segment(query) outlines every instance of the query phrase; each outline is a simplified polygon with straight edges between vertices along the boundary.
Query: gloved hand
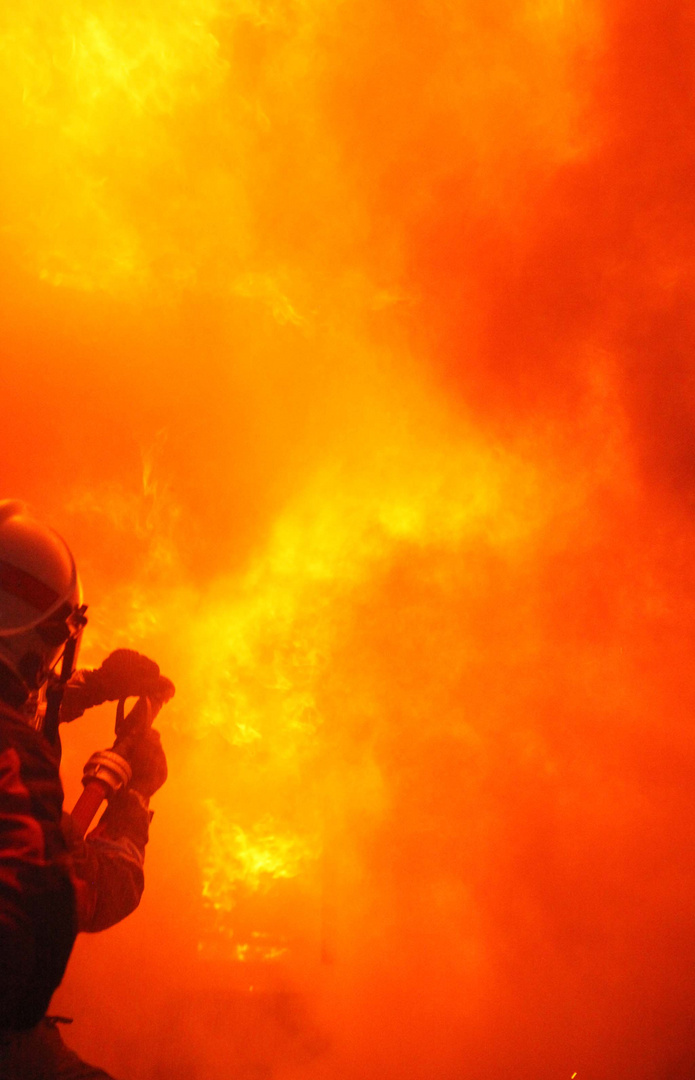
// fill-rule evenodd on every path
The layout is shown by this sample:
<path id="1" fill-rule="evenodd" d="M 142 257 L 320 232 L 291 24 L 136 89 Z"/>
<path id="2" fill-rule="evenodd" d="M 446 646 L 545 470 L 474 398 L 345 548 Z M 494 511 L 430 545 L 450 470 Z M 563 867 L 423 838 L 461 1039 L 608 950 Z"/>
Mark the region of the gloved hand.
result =
<path id="1" fill-rule="evenodd" d="M 60 710 L 60 722 L 70 722 L 82 715 L 87 709 L 108 701 L 120 700 L 129 697 L 149 697 L 156 701 L 165 702 L 174 695 L 174 685 L 160 673 L 159 665 L 135 650 L 119 649 L 111 653 L 98 669 L 78 671 L 69 681 L 64 692 Z"/>
<path id="2" fill-rule="evenodd" d="M 168 772 L 166 757 L 162 746 L 159 732 L 152 728 L 148 728 L 140 735 L 131 741 L 127 740 L 129 744 L 127 749 L 124 753 L 132 769 L 132 777 L 129 787 L 148 799 L 163 785 L 167 778 Z"/>

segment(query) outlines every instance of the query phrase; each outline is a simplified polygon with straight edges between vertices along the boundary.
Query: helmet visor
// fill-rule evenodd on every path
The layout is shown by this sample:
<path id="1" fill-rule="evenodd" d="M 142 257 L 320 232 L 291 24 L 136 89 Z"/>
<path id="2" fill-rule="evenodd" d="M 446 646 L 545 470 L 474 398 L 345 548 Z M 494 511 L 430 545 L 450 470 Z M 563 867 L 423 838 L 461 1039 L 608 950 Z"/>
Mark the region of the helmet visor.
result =
<path id="1" fill-rule="evenodd" d="M 67 604 L 71 612 L 79 601 L 79 586 L 73 563 L 70 585 L 61 595 L 50 586 L 26 570 L 0 559 L 0 592 L 2 596 L 2 603 L 0 607 L 0 636 L 7 636 L 33 628 L 45 622 L 51 622 L 63 607 Z"/>

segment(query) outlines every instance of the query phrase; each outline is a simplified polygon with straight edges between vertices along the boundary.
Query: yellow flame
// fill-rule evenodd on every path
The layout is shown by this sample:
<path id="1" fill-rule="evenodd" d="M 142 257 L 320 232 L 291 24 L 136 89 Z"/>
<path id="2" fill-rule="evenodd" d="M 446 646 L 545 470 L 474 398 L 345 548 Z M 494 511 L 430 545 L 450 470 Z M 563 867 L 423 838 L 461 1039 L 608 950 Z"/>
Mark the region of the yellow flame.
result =
<path id="1" fill-rule="evenodd" d="M 5 194 L 6 230 L 19 239 L 38 276 L 52 284 L 84 289 L 106 289 L 150 283 L 154 269 L 179 279 L 190 277 L 190 255 L 186 258 L 174 235 L 187 220 L 178 221 L 160 205 L 158 224 L 151 219 L 152 190 L 161 187 L 161 169 L 168 169 L 170 180 L 178 174 L 184 183 L 172 196 L 180 212 L 187 185 L 178 136 L 167 129 L 167 117 L 211 98 L 223 83 L 228 68 L 211 27 L 222 12 L 221 5 L 210 0 L 176 0 L 162 8 L 126 0 L 106 0 L 90 5 L 60 1 L 50 5 L 31 0 L 19 7 L 5 6 L 0 22 L 0 50 L 6 138 L 12 142 L 15 186 Z M 174 212 L 170 182 L 166 205 Z M 197 179 L 205 183 L 204 170 L 197 170 Z"/>
<path id="2" fill-rule="evenodd" d="M 209 817 L 201 852 L 203 876 L 203 895 L 208 904 L 217 911 L 230 912 L 234 906 L 237 887 L 242 884 L 248 890 L 257 891 L 274 879 L 297 877 L 306 863 L 318 859 L 321 847 L 315 838 L 309 839 L 284 832 L 270 816 L 266 815 L 248 831 L 229 819 L 224 809 L 212 799 L 206 803 Z"/>
<path id="3" fill-rule="evenodd" d="M 519 555 L 545 515 L 537 469 L 517 458 L 472 444 L 426 448 L 420 443 L 415 452 L 394 449 L 392 460 L 382 461 L 380 477 L 354 471 L 349 477 L 329 468 L 317 475 L 298 500 L 277 520 L 268 543 L 239 581 L 218 582 L 193 619 L 195 684 L 205 690 L 189 726 L 201 736 L 216 728 L 234 745 L 243 746 L 271 737 L 275 754 L 291 754 L 313 737 L 322 720 L 315 687 L 330 654 L 340 600 L 403 545 L 437 545 L 449 550 L 477 536 Z"/>

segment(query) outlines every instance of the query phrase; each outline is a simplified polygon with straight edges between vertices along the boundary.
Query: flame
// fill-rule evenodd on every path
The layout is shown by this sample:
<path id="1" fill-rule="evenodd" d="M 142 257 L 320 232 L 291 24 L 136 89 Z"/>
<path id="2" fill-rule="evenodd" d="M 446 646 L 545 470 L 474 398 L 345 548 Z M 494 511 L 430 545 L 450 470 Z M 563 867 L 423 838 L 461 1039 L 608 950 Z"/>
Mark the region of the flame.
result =
<path id="1" fill-rule="evenodd" d="M 272 242 L 257 266 L 253 219 L 268 208 L 260 161 L 266 138 L 288 120 L 298 146 L 310 135 L 331 145 L 331 130 L 319 119 L 307 73 L 320 51 L 322 20 L 332 23 L 324 4 L 249 0 L 176 0 L 165 6 L 110 0 L 88 5 L 64 0 L 47 11 L 35 0 L 21 9 L 6 9 L 0 22 L 6 150 L 20 146 L 6 192 L 6 227 L 33 273 L 56 287 L 129 293 L 153 290 L 170 294 L 192 285 L 261 300 L 281 322 L 304 326 L 307 316 L 282 286 L 288 259 L 280 244 Z M 494 32 L 473 8 L 453 13 L 458 50 L 455 72 L 446 66 L 431 87 L 437 109 L 465 111 L 488 94 L 489 108 L 468 115 L 469 150 L 479 159 L 487 197 L 498 195 L 500 136 L 510 138 L 514 124 L 555 163 L 582 153 L 573 63 L 578 50 L 596 48 L 602 37 L 596 5 L 558 0 L 535 1 L 508 7 L 511 41 L 528 49 L 528 62 L 517 49 L 494 61 Z M 346 193 L 336 147 L 307 171 L 305 159 L 293 163 L 307 190 L 295 194 L 305 224 L 332 241 L 340 236 Z M 277 47 L 276 66 L 268 71 L 240 53 L 234 37 L 246 28 Z M 295 254 L 291 291 L 302 293 L 324 291 L 316 267 Z M 490 64 L 461 67 L 478 38 L 490 44 Z M 510 103 L 508 86 L 516 73 L 526 90 L 518 106 Z M 372 284 L 376 305 L 401 290 Z M 319 223 L 304 201 L 318 198 L 324 218 Z M 339 242 L 350 247 L 353 222 Z"/>
<path id="2" fill-rule="evenodd" d="M 234 889 L 239 882 L 252 891 L 257 891 L 271 879 L 297 877 L 307 860 L 316 859 L 321 852 L 316 842 L 308 843 L 295 836 L 278 832 L 277 823 L 268 815 L 255 824 L 250 832 L 246 832 L 238 825 L 229 821 L 221 807 L 211 800 L 207 807 L 210 817 L 205 836 L 202 854 L 204 884 L 203 897 L 217 911 L 230 912 L 234 906 Z"/>
<path id="3" fill-rule="evenodd" d="M 176 139 L 166 133 L 167 118 L 202 101 L 209 103 L 225 79 L 227 67 L 211 27 L 221 14 L 220 5 L 206 0 L 177 0 L 164 10 L 152 5 L 106 1 L 98 4 L 57 4 L 47 12 L 39 2 L 4 12 L 0 26 L 0 47 L 4 70 L 3 89 L 7 106 L 6 137 L 24 147 L 13 178 L 8 215 L 9 227 L 37 276 L 55 286 L 91 290 L 150 286 L 154 275 L 153 258 L 179 282 L 191 276 L 190 260 L 162 222 L 158 225 L 134 210 L 134 201 L 144 197 L 160 168 L 182 168 Z M 32 207 L 26 196 L 39 195 Z"/>

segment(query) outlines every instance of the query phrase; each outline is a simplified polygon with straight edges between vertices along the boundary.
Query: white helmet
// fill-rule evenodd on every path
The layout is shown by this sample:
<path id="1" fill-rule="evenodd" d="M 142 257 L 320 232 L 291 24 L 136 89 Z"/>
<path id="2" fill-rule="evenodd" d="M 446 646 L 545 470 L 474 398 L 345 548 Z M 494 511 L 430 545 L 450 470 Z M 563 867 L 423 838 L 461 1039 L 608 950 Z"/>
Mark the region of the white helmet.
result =
<path id="1" fill-rule="evenodd" d="M 51 678 L 63 683 L 74 670 L 76 649 L 86 620 L 81 602 L 81 589 L 73 556 L 63 539 L 55 532 L 34 519 L 21 501 L 0 500 L 0 698 L 25 714 L 30 722 L 34 722 L 41 693 Z M 64 659 L 59 678 L 55 670 L 62 655 Z"/>

